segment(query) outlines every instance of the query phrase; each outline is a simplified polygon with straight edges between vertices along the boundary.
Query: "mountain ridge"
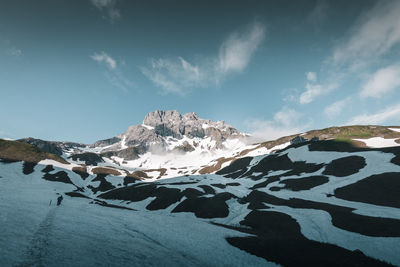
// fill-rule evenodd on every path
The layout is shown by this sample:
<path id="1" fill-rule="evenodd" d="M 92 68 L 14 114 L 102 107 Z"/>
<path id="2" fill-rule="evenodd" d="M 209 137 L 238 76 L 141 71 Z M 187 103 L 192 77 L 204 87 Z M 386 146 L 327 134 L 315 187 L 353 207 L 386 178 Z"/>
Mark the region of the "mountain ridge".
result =
<path id="1" fill-rule="evenodd" d="M 348 142 L 358 147 L 373 147 L 398 146 L 400 139 L 400 126 L 359 126 L 351 126 L 333 127 L 317 130 L 313 130 L 299 134 L 282 137 L 278 139 L 250 145 L 242 142 L 247 136 L 229 139 L 224 143 L 229 149 L 220 149 L 209 146 L 211 142 L 215 142 L 210 138 L 202 139 L 197 137 L 189 138 L 185 136 L 180 139 L 176 139 L 171 136 L 162 141 L 168 142 L 171 149 L 167 152 L 164 146 L 162 149 L 148 148 L 140 146 L 129 146 L 113 149 L 101 147 L 86 146 L 79 143 L 46 141 L 35 139 L 21 139 L 20 141 L 35 145 L 43 143 L 41 147 L 46 148 L 54 146 L 58 146 L 62 151 L 64 159 L 75 164 L 94 166 L 106 166 L 116 169 L 125 169 L 129 172 L 143 170 L 167 170 L 155 172 L 145 179 L 153 179 L 175 177 L 180 175 L 213 173 L 227 166 L 242 157 L 268 154 L 288 146 L 297 138 L 301 142 L 312 139 L 321 140 L 335 140 Z M 185 116 L 173 111 L 167 117 L 163 116 L 166 112 L 155 111 L 144 121 L 153 125 L 163 124 L 165 119 L 173 121 L 180 120 Z M 193 112 L 186 116 L 197 121 L 197 125 L 203 124 L 204 120 L 198 118 Z M 139 125 L 140 128 L 153 127 L 148 125 L 143 126 Z M 138 126 L 130 126 L 136 129 Z M 155 121 L 151 122 L 153 116 Z"/>
<path id="2" fill-rule="evenodd" d="M 129 126 L 127 130 L 123 133 L 107 139 L 97 141 L 90 147 L 102 147 L 104 151 L 114 151 L 134 146 L 143 151 L 147 151 L 152 147 L 157 146 L 161 148 L 168 148 L 168 138 L 180 140 L 185 137 L 189 139 L 210 137 L 210 141 L 216 141 L 212 148 L 223 148 L 223 142 L 230 138 L 237 138 L 245 136 L 236 129 L 223 121 L 212 122 L 211 120 L 199 118 L 194 112 L 182 114 L 175 110 L 161 111 L 163 110 L 157 110 L 147 114 L 143 120 L 142 124 Z"/>

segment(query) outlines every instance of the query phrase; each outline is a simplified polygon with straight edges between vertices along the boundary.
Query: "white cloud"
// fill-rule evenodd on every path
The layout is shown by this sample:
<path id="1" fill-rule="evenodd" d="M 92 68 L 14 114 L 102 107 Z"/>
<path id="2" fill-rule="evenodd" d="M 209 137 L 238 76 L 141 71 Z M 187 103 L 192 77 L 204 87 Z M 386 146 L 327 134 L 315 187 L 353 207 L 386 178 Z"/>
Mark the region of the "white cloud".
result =
<path id="1" fill-rule="evenodd" d="M 306 104 L 310 103 L 315 100 L 316 97 L 326 94 L 337 88 L 337 84 L 331 84 L 325 85 L 308 83 L 306 85 L 306 91 L 305 91 L 300 95 L 299 102 L 302 104 Z"/>
<path id="2" fill-rule="evenodd" d="M 169 93 L 175 93 L 180 95 L 184 95 L 189 92 L 194 88 L 204 87 L 207 83 L 208 75 L 202 72 L 207 70 L 205 69 L 201 69 L 197 66 L 190 63 L 181 57 L 176 60 L 168 59 L 151 59 L 150 68 L 141 68 L 143 74 L 154 83 L 154 84 L 162 89 L 162 93 L 168 94 Z"/>
<path id="3" fill-rule="evenodd" d="M 279 125 L 275 125 L 269 121 L 258 120 L 254 119 L 245 123 L 249 126 L 248 127 L 252 129 L 251 134 L 251 139 L 253 143 L 274 140 L 282 137 L 302 132 L 300 128 L 292 127 L 292 128 Z"/>
<path id="4" fill-rule="evenodd" d="M 374 73 L 370 79 L 366 83 L 363 88 L 360 94 L 362 98 L 369 97 L 378 98 L 382 96 L 387 93 L 391 92 L 395 89 L 400 86 L 400 65 L 392 65 L 385 68 L 380 69 Z"/>
<path id="5" fill-rule="evenodd" d="M 349 97 L 346 98 L 335 102 L 328 106 L 324 109 L 324 115 L 330 118 L 336 117 L 336 116 L 340 115 L 343 109 L 349 102 L 351 98 Z"/>
<path id="6" fill-rule="evenodd" d="M 278 112 L 274 115 L 274 121 L 279 124 L 287 127 L 288 126 L 294 125 L 298 124 L 298 121 L 301 116 L 296 110 L 285 107 L 280 111 Z"/>
<path id="7" fill-rule="evenodd" d="M 92 59 L 100 64 L 104 64 L 106 66 L 106 70 L 104 74 L 106 78 L 113 86 L 121 89 L 126 92 L 133 86 L 133 82 L 132 82 L 124 76 L 122 71 L 119 67 L 117 61 L 109 55 L 103 51 L 103 52 L 100 53 L 96 53 L 89 57 L 93 58 Z M 125 66 L 126 64 L 123 60 L 121 65 Z"/>
<path id="8" fill-rule="evenodd" d="M 299 119 L 301 118 L 301 114 L 294 110 L 286 107 L 275 114 L 273 120 L 265 120 L 255 119 L 247 120 L 246 123 L 247 126 L 250 130 L 253 143 L 254 142 L 258 142 L 272 140 L 285 136 L 294 134 L 299 133 L 310 125 L 308 124 L 304 125 L 300 124 Z"/>
<path id="9" fill-rule="evenodd" d="M 325 73 L 327 78 L 323 81 L 317 81 L 317 75 L 312 72 L 307 73 L 307 83 L 303 92 L 298 99 L 301 104 L 307 104 L 312 102 L 318 97 L 329 93 L 341 85 L 357 77 L 365 77 L 365 71 L 379 62 L 383 55 L 387 55 L 392 49 L 400 44 L 400 22 L 399 18 L 400 10 L 400 1 L 387 0 L 389 1 L 379 1 L 369 10 L 362 13 L 348 32 L 347 37 L 334 48 L 332 54 L 324 63 L 322 70 L 330 70 Z M 368 80 L 364 83 L 360 96 L 365 97 L 373 97 L 377 98 L 393 90 L 400 85 L 400 79 L 398 74 L 400 71 L 398 67 L 390 66 L 391 67 L 379 70 Z M 339 113 L 344 104 L 341 101 L 325 109 L 326 115 L 334 116 Z"/>
<path id="10" fill-rule="evenodd" d="M 299 102 L 302 104 L 307 104 L 312 102 L 317 97 L 328 93 L 337 88 L 337 84 L 333 84 L 335 83 L 324 85 L 320 84 L 316 84 L 317 77 L 316 73 L 312 72 L 308 72 L 307 74 L 306 72 L 307 79 L 308 81 L 306 85 L 306 90 L 301 94 L 299 98 Z"/>
<path id="11" fill-rule="evenodd" d="M 96 53 L 90 57 L 98 63 L 105 63 L 109 69 L 113 70 L 114 69 L 117 67 L 117 63 L 115 59 L 114 59 L 106 53 L 104 51 L 100 53 Z"/>
<path id="12" fill-rule="evenodd" d="M 367 64 L 382 55 L 388 52 L 391 48 L 400 43 L 400 22 L 399 18 L 400 10 L 400 1 L 392 0 L 387 1 L 378 1 L 376 5 L 369 11 L 362 15 L 355 27 L 351 30 L 352 35 L 347 42 L 343 43 L 336 48 L 333 54 L 332 59 L 334 64 L 338 64 L 349 63 L 351 69 L 357 69 Z"/>
<path id="13" fill-rule="evenodd" d="M 349 125 L 360 124 L 376 124 L 389 123 L 390 125 L 390 119 L 393 123 L 397 122 L 396 123 L 400 121 L 399 117 L 400 115 L 400 103 L 398 103 L 378 112 L 373 114 L 364 114 L 356 116 L 350 120 L 347 124 Z"/>
<path id="14" fill-rule="evenodd" d="M 182 57 L 178 57 L 174 59 L 169 58 L 151 59 L 148 66 L 140 68 L 143 74 L 158 87 L 161 88 L 161 92 L 166 94 L 173 93 L 180 95 L 185 95 L 194 89 L 207 87 L 214 83 L 219 83 L 227 75 L 237 72 L 242 72 L 248 65 L 252 56 L 260 45 L 265 36 L 265 29 L 260 23 L 255 23 L 245 33 L 241 34 L 236 33 L 231 35 L 220 47 L 218 56 L 206 58 L 202 61 L 198 61 L 192 63 Z"/>
<path id="15" fill-rule="evenodd" d="M 221 45 L 219 53 L 218 70 L 224 74 L 231 72 L 240 72 L 244 70 L 247 66 L 252 56 L 259 46 L 265 37 L 265 27 L 258 23 L 252 25 L 250 30 L 242 34 L 235 33 L 230 35 L 228 39 Z"/>
<path id="16" fill-rule="evenodd" d="M 97 8 L 102 11 L 105 10 L 107 13 L 107 18 L 110 19 L 111 22 L 113 22 L 121 17 L 120 12 L 120 10 L 115 7 L 116 4 L 116 0 L 90 0 L 93 5 Z"/>
<path id="17" fill-rule="evenodd" d="M 306 72 L 307 80 L 312 82 L 316 82 L 317 78 L 317 76 L 315 72 L 308 72 L 307 74 Z"/>

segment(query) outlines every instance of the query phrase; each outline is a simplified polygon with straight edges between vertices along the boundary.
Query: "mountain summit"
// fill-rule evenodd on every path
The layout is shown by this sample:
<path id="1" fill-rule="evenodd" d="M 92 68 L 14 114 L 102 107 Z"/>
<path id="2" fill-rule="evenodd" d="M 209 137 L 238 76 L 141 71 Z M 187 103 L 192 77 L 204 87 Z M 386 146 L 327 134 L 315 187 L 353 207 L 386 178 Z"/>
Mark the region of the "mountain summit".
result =
<path id="1" fill-rule="evenodd" d="M 126 132 L 111 138 L 95 142 L 92 147 L 101 148 L 101 151 L 113 151 L 125 149 L 131 147 L 135 147 L 139 153 L 146 153 L 150 148 L 158 147 L 165 151 L 177 149 L 192 151 L 202 141 L 207 139 L 206 149 L 219 149 L 224 148 L 224 141 L 233 138 L 243 137 L 244 135 L 236 129 L 223 121 L 214 122 L 210 120 L 200 118 L 194 113 L 181 114 L 175 110 L 164 111 L 158 110 L 147 114 L 144 119 L 141 125 L 130 126 Z"/>

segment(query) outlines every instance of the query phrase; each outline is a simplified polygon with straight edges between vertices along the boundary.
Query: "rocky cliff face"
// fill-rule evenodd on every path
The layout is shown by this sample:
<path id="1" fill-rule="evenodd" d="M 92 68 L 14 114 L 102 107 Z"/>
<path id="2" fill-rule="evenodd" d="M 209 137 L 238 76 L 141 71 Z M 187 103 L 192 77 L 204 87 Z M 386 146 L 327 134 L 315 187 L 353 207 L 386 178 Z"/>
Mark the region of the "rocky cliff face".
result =
<path id="1" fill-rule="evenodd" d="M 66 150 L 76 148 L 82 148 L 86 146 L 86 145 L 78 143 L 72 142 L 65 142 L 49 141 L 28 137 L 30 138 L 25 138 L 17 140 L 17 141 L 30 144 L 35 146 L 45 152 L 55 154 L 60 156 L 63 154 L 63 150 Z"/>
<path id="2" fill-rule="evenodd" d="M 209 138 L 212 143 L 211 148 L 223 148 L 223 142 L 230 138 L 235 138 L 243 136 L 238 130 L 222 121 L 214 122 L 210 120 L 200 118 L 194 113 L 181 114 L 175 110 L 165 111 L 157 110 L 146 115 L 141 125 L 130 126 L 125 133 L 109 139 L 97 141 L 92 147 L 104 147 L 104 151 L 113 151 L 125 149 L 129 147 L 136 147 L 142 151 L 146 151 L 153 146 L 164 148 L 168 147 L 171 143 L 167 140 L 179 141 L 185 138 L 191 140 Z"/>
<path id="3" fill-rule="evenodd" d="M 147 114 L 143 122 L 143 125 L 153 127 L 157 134 L 163 136 L 172 136 L 176 138 L 181 138 L 184 136 L 191 138 L 196 137 L 203 138 L 206 136 L 210 136 L 213 140 L 218 141 L 221 139 L 226 139 L 235 135 L 240 135 L 240 132 L 236 129 L 222 121 L 213 122 L 209 120 L 199 118 L 194 112 L 182 115 L 177 111 L 173 110 L 169 111 L 163 111 L 157 110 L 148 114 Z"/>

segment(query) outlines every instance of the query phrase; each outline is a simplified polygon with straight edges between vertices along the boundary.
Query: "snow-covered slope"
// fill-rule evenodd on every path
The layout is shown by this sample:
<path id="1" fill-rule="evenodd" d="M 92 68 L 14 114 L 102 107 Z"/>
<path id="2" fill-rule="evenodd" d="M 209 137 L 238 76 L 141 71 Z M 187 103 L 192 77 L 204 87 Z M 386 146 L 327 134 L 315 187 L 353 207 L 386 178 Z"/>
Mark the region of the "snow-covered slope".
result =
<path id="1" fill-rule="evenodd" d="M 400 204 L 399 200 L 400 176 L 400 147 L 372 149 L 351 146 L 348 142 L 326 141 L 318 141 L 293 145 L 271 154 L 241 157 L 215 174 L 191 175 L 149 182 L 140 181 L 131 176 L 113 175 L 102 172 L 95 174 L 85 174 L 68 165 L 44 160 L 39 165 L 28 163 L 0 163 L 0 211 L 3 229 L 0 239 L 0 247 L 5 253 L 1 260 L 0 265 L 52 265 L 56 260 L 59 265 L 162 265 L 227 265 L 231 266 L 279 264 L 285 266 L 377 266 L 400 265 Z M 64 197 L 60 206 L 55 205 L 60 194 Z"/>
<path id="2" fill-rule="evenodd" d="M 249 235 L 213 225 L 182 213 L 165 216 L 165 211 L 149 213 L 145 210 L 134 210 L 106 207 L 102 203 L 88 198 L 70 197 L 64 194 L 77 188 L 73 184 L 43 180 L 42 165 L 37 165 L 34 172 L 27 175 L 22 173 L 22 163 L 0 164 L 0 219 L 1 223 L 0 246 L 0 266 L 189 266 L 210 266 L 215 265 L 238 266 L 244 263 L 254 266 L 276 266 L 276 265 L 226 244 L 225 237 L 233 235 L 244 236 Z M 67 175 L 75 182 L 81 178 L 73 172 L 66 171 Z M 57 207 L 57 198 L 63 194 L 61 205 Z M 66 170 L 55 167 L 53 173 Z"/>
<path id="3" fill-rule="evenodd" d="M 376 148 L 399 146 L 400 134 L 398 127 L 369 126 L 356 126 L 334 127 L 318 130 L 314 130 L 296 135 L 288 136 L 258 144 L 249 145 L 251 137 L 240 133 L 232 127 L 222 122 L 215 122 L 198 118 L 194 113 L 182 115 L 175 111 L 156 111 L 148 114 L 142 124 L 137 126 L 131 126 L 125 133 L 109 139 L 97 142 L 93 145 L 85 145 L 69 142 L 52 142 L 29 138 L 21 141 L 35 145 L 47 152 L 63 155 L 64 159 L 74 164 L 81 164 L 91 175 L 91 170 L 97 166 L 111 168 L 122 175 L 143 170 L 147 175 L 140 177 L 149 181 L 164 178 L 169 178 L 184 175 L 213 173 L 226 166 L 235 160 L 247 156 L 255 156 L 269 153 L 287 147 L 296 136 L 307 139 L 331 140 L 332 139 L 350 142 L 357 146 Z"/>

